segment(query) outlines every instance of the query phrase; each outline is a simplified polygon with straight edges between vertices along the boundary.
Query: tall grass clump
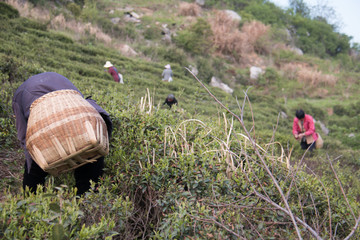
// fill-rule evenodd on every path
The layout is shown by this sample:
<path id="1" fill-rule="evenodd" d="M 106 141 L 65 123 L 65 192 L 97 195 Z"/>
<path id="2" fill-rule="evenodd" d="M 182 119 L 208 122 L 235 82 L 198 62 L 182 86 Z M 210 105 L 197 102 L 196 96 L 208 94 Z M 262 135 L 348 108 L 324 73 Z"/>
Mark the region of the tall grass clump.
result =
<path id="1" fill-rule="evenodd" d="M 269 29 L 269 27 L 257 21 L 247 22 L 242 26 L 241 31 L 239 29 L 239 22 L 234 20 L 227 15 L 224 11 L 216 11 L 214 17 L 210 19 L 210 22 L 213 33 L 213 42 L 215 46 L 216 51 L 224 55 L 228 55 L 233 57 L 235 61 L 239 62 L 241 61 L 245 63 L 247 62 L 247 58 L 251 61 L 252 56 L 255 52 L 255 50 L 260 51 L 262 47 L 261 45 L 257 45 L 257 41 L 267 33 Z"/>
<path id="2" fill-rule="evenodd" d="M 179 5 L 179 10 L 178 14 L 181 16 L 191 16 L 196 17 L 200 16 L 202 11 L 200 6 L 198 4 L 194 3 L 181 2 Z"/>
<path id="3" fill-rule="evenodd" d="M 50 15 L 50 11 L 44 7 L 34 7 L 34 5 L 29 1 L 9 0 L 7 0 L 6 3 L 12 6 L 18 10 L 19 12 L 21 17 L 25 17 L 35 19 L 43 23 L 45 23 L 49 21 L 51 17 Z"/>
<path id="4" fill-rule="evenodd" d="M 297 62 L 299 63 L 287 63 L 282 65 L 281 68 L 284 72 L 285 76 L 289 79 L 295 79 L 299 82 L 308 85 L 306 86 L 317 87 L 334 87 L 339 79 L 337 77 L 331 74 L 325 74 L 306 63 L 301 63 Z"/>

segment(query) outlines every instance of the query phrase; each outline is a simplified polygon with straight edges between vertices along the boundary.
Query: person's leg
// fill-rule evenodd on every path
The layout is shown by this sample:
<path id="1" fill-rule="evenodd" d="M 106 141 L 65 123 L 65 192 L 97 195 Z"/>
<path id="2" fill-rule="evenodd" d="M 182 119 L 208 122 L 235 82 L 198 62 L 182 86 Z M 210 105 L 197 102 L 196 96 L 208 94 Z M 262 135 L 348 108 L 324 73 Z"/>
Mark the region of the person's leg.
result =
<path id="1" fill-rule="evenodd" d="M 90 163 L 87 164 L 76 169 L 75 170 L 74 174 L 76 183 L 76 186 L 78 190 L 77 195 L 81 195 L 90 189 L 90 180 L 91 180 L 97 183 L 99 179 L 103 172 L 104 164 L 104 157 L 100 157 L 96 162 Z"/>
<path id="2" fill-rule="evenodd" d="M 301 140 L 300 144 L 302 149 L 305 150 L 308 148 L 308 145 L 305 140 Z"/>
<path id="3" fill-rule="evenodd" d="M 316 141 L 312 142 L 314 143 L 308 145 L 309 149 L 309 151 L 311 151 L 315 148 L 316 144 Z"/>
<path id="4" fill-rule="evenodd" d="M 31 165 L 31 168 L 29 173 L 28 171 L 28 167 L 26 161 L 25 163 L 25 167 L 23 179 L 23 188 L 25 191 L 27 185 L 28 188 L 29 186 L 29 190 L 34 193 L 36 192 L 37 185 L 41 185 L 44 186 L 45 182 L 45 177 L 49 174 L 44 171 L 37 165 L 35 161 L 33 161 Z"/>

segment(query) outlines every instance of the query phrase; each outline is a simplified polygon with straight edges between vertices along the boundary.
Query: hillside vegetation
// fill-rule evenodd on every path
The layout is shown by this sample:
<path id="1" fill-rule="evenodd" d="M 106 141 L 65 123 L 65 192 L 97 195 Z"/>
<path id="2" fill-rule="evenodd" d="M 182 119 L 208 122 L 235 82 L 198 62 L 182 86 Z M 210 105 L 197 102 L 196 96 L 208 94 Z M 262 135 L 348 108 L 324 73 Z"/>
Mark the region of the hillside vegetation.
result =
<path id="1" fill-rule="evenodd" d="M 349 46 L 350 37 L 337 32 L 323 19 L 315 19 L 303 14 L 285 11 L 266 1 L 255 0 L 215 1 L 208 0 L 203 7 L 190 1 L 163 0 L 103 1 L 11 1 L 0 2 L 0 150 L 1 166 L 0 238 L 9 239 L 295 239 L 356 239 L 360 237 L 359 220 L 360 183 L 359 179 L 360 113 L 359 87 L 360 71 L 359 57 L 348 52 L 358 52 L 357 45 Z M 72 174 L 64 174 L 59 177 L 48 177 L 45 189 L 34 195 L 21 191 L 24 155 L 16 138 L 15 120 L 11 108 L 12 96 L 17 87 L 30 76 L 47 71 L 60 73 L 72 81 L 85 96 L 90 96 L 111 115 L 114 127 L 109 154 L 106 158 L 106 169 L 99 188 L 77 199 Z M 324 147 L 311 153 L 302 151 L 291 135 L 293 114 L 297 108 L 302 108 L 317 120 L 316 127 L 325 140 Z M 102 66 L 110 60 L 123 75 L 125 84 L 116 84 Z M 208 84 L 214 75 L 234 90 L 231 95 Z M 161 71 L 168 62 L 173 68 L 174 82 L 161 82 Z M 170 92 L 179 100 L 179 105 L 170 109 L 162 103 Z M 257 79 L 250 79 L 250 66 L 262 67 L 264 73 Z M 241 15 L 242 21 L 234 21 L 225 14 L 224 9 L 231 9 Z M 124 16 L 129 12 L 136 12 L 140 17 L 133 22 L 124 21 Z M 192 69 L 190 65 L 198 70 L 197 78 L 209 89 L 210 94 L 186 68 Z M 301 55 L 294 52 L 294 46 L 305 52 Z M 171 38 L 166 40 L 164 29 L 169 30 Z M 321 131 L 323 124 L 329 131 L 328 135 Z M 124 45 L 131 47 L 134 51 L 125 51 Z M 293 29 L 292 35 L 288 35 L 286 29 Z"/>

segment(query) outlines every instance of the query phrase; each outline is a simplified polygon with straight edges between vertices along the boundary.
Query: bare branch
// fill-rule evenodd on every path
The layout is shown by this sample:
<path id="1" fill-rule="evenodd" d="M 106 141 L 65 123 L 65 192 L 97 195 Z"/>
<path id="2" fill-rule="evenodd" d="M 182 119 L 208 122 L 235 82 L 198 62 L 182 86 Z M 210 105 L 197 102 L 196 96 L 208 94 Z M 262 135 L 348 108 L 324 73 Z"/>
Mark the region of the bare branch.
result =
<path id="1" fill-rule="evenodd" d="M 349 209 L 351 213 L 354 218 L 355 222 L 356 221 L 356 217 L 350 205 L 347 197 L 342 186 L 340 179 L 338 177 L 336 172 L 328 155 L 327 156 L 328 160 L 330 164 L 332 170 L 339 185 L 342 193 L 344 197 Z"/>
<path id="2" fill-rule="evenodd" d="M 349 235 L 343 240 L 347 240 L 350 239 L 355 232 L 359 225 L 360 219 L 360 214 L 358 218 L 359 219 L 357 219 L 353 228 Z"/>
<path id="3" fill-rule="evenodd" d="M 195 216 L 191 215 L 188 215 L 192 218 L 199 221 L 211 223 L 214 223 L 224 229 L 228 232 L 234 235 L 235 236 L 240 239 L 245 239 L 243 240 L 247 239 L 243 237 L 233 231 L 227 227 L 223 224 L 219 222 L 218 223 L 215 219 L 211 219 L 199 218 Z"/>
<path id="4" fill-rule="evenodd" d="M 253 192 L 260 198 L 272 205 L 279 210 L 280 210 L 289 215 L 288 210 L 280 206 L 274 202 L 270 199 L 269 199 L 256 191 Z M 295 216 L 296 221 L 305 227 L 316 239 L 321 240 L 323 240 L 322 239 L 314 229 L 310 227 L 307 223 L 303 221 L 299 218 Z"/>
<path id="5" fill-rule="evenodd" d="M 188 68 L 184 68 L 189 71 L 193 76 L 204 88 L 209 94 L 217 102 L 232 115 L 239 121 L 247 136 L 248 136 L 251 143 L 252 144 L 256 154 L 259 158 L 263 165 L 266 171 L 272 180 L 282 198 L 283 202 L 285 205 L 287 210 L 286 212 L 290 217 L 293 223 L 299 239 L 302 239 L 299 228 L 298 229 L 297 223 L 286 198 L 280 186 L 267 165 L 263 157 L 260 153 L 256 145 L 256 142 L 252 139 L 250 134 L 247 130 L 245 126 L 243 121 L 239 118 L 239 116 L 234 113 L 229 109 L 213 95 L 203 83 L 198 79 L 196 75 L 191 72 Z"/>

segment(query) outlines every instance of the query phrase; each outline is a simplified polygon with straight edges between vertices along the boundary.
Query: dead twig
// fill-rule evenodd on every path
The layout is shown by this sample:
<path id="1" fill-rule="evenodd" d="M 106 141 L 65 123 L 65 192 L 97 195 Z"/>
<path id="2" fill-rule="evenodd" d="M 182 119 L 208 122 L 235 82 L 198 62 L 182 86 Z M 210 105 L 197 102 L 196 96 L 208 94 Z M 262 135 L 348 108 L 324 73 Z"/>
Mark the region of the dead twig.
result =
<path id="1" fill-rule="evenodd" d="M 346 202 L 351 213 L 354 218 L 355 222 L 356 221 L 356 217 L 350 205 L 347 197 L 341 183 L 340 179 L 339 179 L 337 174 L 330 159 L 328 155 L 327 156 L 328 160 L 330 164 L 330 166 L 340 187 L 342 193 Z"/>
<path id="2" fill-rule="evenodd" d="M 187 70 L 192 74 L 194 78 L 198 81 L 214 100 L 218 103 L 227 111 L 237 119 L 240 123 L 245 132 L 249 138 L 250 141 L 253 146 L 254 149 L 257 156 L 258 156 L 266 171 L 272 180 L 279 193 L 280 194 L 287 211 L 285 212 L 288 214 L 292 221 L 298 237 L 300 239 L 302 239 L 299 228 L 298 229 L 296 218 L 295 220 L 294 214 L 293 214 L 286 198 L 278 182 L 271 172 L 265 161 L 263 157 L 260 153 L 256 145 L 256 142 L 252 139 L 250 134 L 247 129 L 243 121 L 239 117 L 239 116 L 234 113 L 229 109 L 213 95 L 205 85 L 198 79 L 196 75 L 191 72 L 188 68 L 184 68 Z M 312 233 L 316 234 L 313 236 L 316 236 L 320 238 L 316 232 L 311 229 Z"/>

